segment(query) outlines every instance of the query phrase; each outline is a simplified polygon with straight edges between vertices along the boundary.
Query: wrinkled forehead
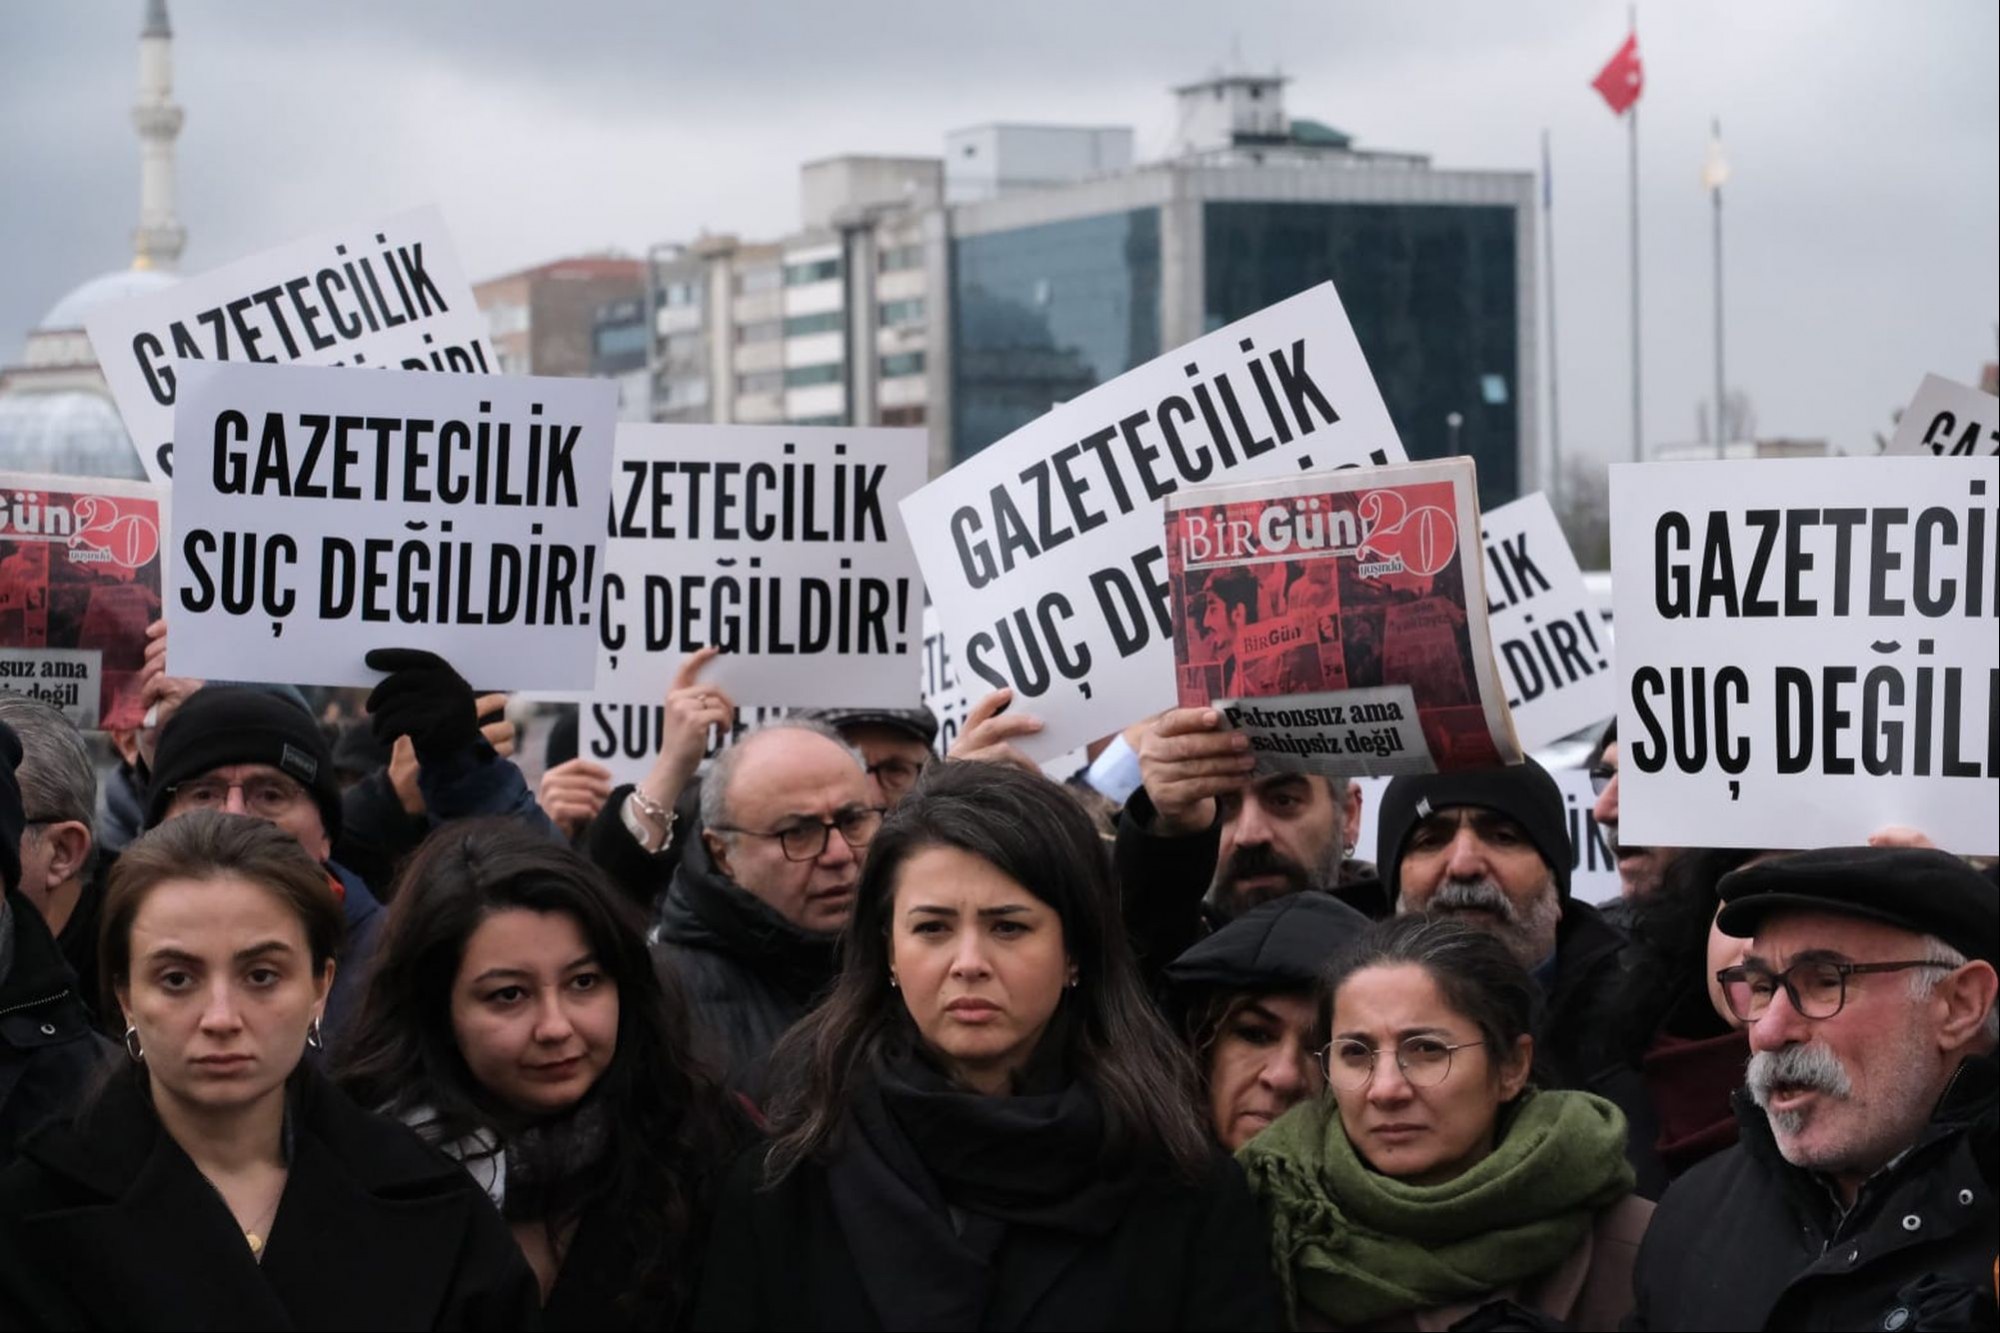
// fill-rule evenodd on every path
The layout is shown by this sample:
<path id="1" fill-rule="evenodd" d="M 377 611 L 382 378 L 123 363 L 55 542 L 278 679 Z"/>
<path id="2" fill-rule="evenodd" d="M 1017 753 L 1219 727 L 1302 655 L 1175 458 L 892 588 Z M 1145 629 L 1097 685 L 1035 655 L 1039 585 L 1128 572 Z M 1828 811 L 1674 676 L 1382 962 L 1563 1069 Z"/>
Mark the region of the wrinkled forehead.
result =
<path id="1" fill-rule="evenodd" d="M 740 758 L 727 792 L 729 809 L 736 820 L 748 824 L 795 815 L 829 816 L 842 807 L 867 803 L 866 775 L 852 753 L 827 738 L 807 731 L 776 731 L 741 742 L 748 747 Z"/>
<path id="2" fill-rule="evenodd" d="M 1835 961 L 1899 961 L 1922 957 L 1923 937 L 1906 928 L 1846 913 L 1780 909 L 1761 918 L 1749 943 L 1745 958 L 1781 969 L 1796 958 L 1820 955 Z"/>

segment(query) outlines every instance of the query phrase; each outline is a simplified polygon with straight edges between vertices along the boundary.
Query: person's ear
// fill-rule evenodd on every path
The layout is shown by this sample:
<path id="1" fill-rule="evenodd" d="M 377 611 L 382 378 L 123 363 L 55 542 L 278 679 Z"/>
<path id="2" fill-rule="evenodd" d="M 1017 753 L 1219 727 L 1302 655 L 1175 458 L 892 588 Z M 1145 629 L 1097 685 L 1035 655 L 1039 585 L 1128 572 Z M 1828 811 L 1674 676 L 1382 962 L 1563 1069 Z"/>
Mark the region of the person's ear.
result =
<path id="1" fill-rule="evenodd" d="M 734 881 L 736 877 L 729 863 L 729 848 L 727 840 L 724 836 L 711 830 L 704 829 L 702 835 L 706 847 L 717 872 L 727 879 Z"/>
<path id="2" fill-rule="evenodd" d="M 1933 1004 L 1942 1007 L 1942 1020 L 1938 1033 L 1938 1044 L 1943 1051 L 1955 1052 L 1979 1040 L 1983 1034 L 1987 1018 L 2000 998 L 2000 975 L 1992 965 L 1982 960 L 1975 960 L 1945 975 L 1933 990 Z"/>
<path id="3" fill-rule="evenodd" d="M 88 860 L 92 845 L 92 835 L 88 825 L 80 821 L 69 820 L 44 826 L 40 831 L 40 837 L 49 850 L 47 881 L 50 885 L 61 884 L 79 874 Z"/>
<path id="4" fill-rule="evenodd" d="M 1532 1067 L 1533 1053 L 1533 1038 L 1523 1033 L 1500 1064 L 1500 1086 L 1502 1103 L 1511 1102 L 1520 1095 L 1528 1083 Z"/>
<path id="5" fill-rule="evenodd" d="M 333 982 L 336 971 L 336 961 L 328 958 L 315 983 L 315 1018 L 323 1020 L 325 1004 Z"/>

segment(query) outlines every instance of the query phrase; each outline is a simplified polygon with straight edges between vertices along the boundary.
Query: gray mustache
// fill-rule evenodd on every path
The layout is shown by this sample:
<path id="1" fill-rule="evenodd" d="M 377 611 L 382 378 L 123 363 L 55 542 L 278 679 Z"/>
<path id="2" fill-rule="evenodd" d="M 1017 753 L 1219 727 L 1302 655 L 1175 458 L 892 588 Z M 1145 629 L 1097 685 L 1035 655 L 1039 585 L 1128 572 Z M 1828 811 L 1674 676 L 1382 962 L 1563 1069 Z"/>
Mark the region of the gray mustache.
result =
<path id="1" fill-rule="evenodd" d="M 1815 1042 L 1752 1055 L 1745 1070 L 1746 1087 L 1759 1108 L 1767 1108 L 1774 1088 L 1781 1086 L 1802 1088 L 1844 1100 L 1852 1095 L 1852 1084 L 1847 1072 L 1829 1049 Z"/>
<path id="2" fill-rule="evenodd" d="M 1517 915 L 1513 902 L 1496 882 L 1489 878 L 1471 882 L 1447 881 L 1441 885 L 1431 898 L 1427 908 L 1432 911 L 1485 910 L 1493 912 L 1509 923 L 1516 921 Z"/>

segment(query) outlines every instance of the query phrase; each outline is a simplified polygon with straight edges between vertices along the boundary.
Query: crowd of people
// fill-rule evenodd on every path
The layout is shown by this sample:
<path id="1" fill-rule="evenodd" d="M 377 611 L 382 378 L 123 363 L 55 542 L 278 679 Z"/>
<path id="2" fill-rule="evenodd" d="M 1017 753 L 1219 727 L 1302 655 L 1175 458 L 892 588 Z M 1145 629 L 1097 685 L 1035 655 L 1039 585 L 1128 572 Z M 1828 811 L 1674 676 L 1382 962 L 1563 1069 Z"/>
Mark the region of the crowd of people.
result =
<path id="1" fill-rule="evenodd" d="M 1919 829 L 1883 828 L 1863 846 L 1774 851 L 1618 847 L 1625 897 L 1603 910 L 1574 897 L 1563 794 L 1540 765 L 1395 778 L 1371 811 L 1348 781 L 1257 771 L 1245 739 L 1210 709 L 1172 710 L 1110 737 L 1078 779 L 1052 781 L 1016 747 L 1041 724 L 1002 691 L 979 702 L 943 758 L 927 710 L 810 709 L 726 738 L 737 711 L 702 650 L 684 661 L 666 697 L 662 747 L 643 781 L 621 786 L 555 735 L 537 788 L 511 758 L 518 734 L 449 662 L 413 649 L 370 654 L 382 676 L 360 724 L 331 736 L 295 688 L 168 678 L 160 625 L 144 688 L 154 711 L 103 785 L 76 728 L 45 703 L 0 697 L 0 1328 L 1993 1329 L 2000 1272 L 2000 887 L 1993 868 L 1931 848 Z M 1620 811 L 1616 733 L 1590 759 L 1599 825 L 1615 844 Z M 1353 858 L 1363 820 L 1375 822 L 1379 865 Z"/>

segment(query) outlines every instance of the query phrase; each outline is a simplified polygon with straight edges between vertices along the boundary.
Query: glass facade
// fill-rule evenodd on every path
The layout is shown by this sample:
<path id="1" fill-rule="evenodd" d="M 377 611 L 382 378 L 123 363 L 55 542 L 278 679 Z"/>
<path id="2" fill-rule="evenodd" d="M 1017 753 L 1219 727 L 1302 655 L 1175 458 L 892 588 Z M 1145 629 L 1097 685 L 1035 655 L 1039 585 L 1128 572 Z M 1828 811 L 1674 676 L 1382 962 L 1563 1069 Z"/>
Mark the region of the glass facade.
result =
<path id="1" fill-rule="evenodd" d="M 783 333 L 788 337 L 838 331 L 844 327 L 844 314 L 838 310 L 804 315 L 787 317 L 783 322 Z"/>
<path id="2" fill-rule="evenodd" d="M 1212 202 L 1205 205 L 1204 328 L 1211 331 L 1327 279 L 1334 282 L 1402 441 L 1412 459 L 1441 457 L 1453 452 L 1448 415 L 1460 413 L 1459 450 L 1477 461 L 1482 506 L 1500 504 L 1519 495 L 1518 337 L 1515 209 L 1499 206 Z"/>
<path id="3" fill-rule="evenodd" d="M 881 378 L 891 378 L 900 376 L 917 375 L 924 373 L 926 365 L 926 357 L 923 351 L 883 355 L 879 360 L 879 374 Z"/>
<path id="4" fill-rule="evenodd" d="M 956 239 L 952 243 L 952 427 L 954 460 L 962 460 L 1041 415 L 1057 404 L 1160 354 L 1160 223 L 1157 209 L 1149 208 Z"/>

